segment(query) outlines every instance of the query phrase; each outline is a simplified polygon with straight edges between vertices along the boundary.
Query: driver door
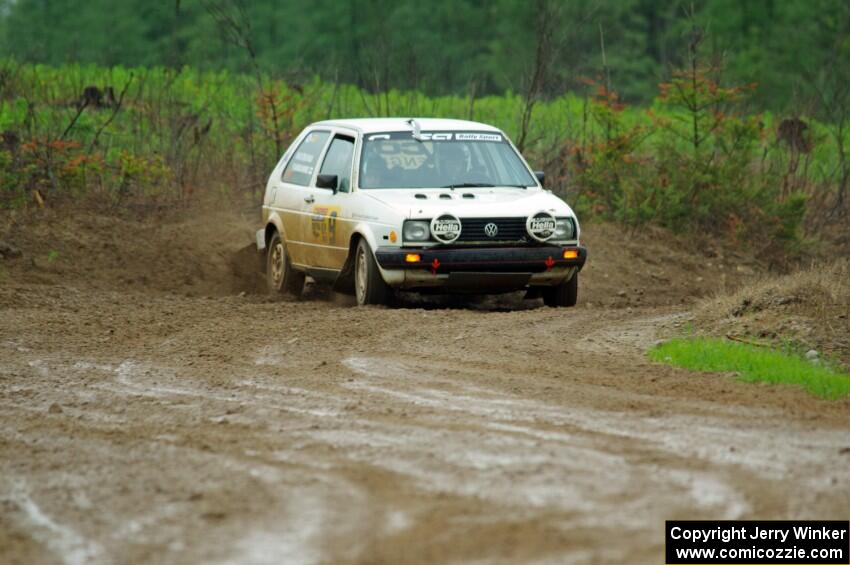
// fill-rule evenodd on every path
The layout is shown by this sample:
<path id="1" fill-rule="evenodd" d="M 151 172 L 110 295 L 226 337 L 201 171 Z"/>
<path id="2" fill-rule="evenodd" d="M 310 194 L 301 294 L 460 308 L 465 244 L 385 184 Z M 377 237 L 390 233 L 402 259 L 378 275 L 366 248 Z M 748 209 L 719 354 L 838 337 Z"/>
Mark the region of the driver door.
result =
<path id="1" fill-rule="evenodd" d="M 337 190 L 316 187 L 314 182 L 310 189 L 310 195 L 305 200 L 302 216 L 304 238 L 312 259 L 311 266 L 332 270 L 341 270 L 348 253 L 348 246 L 353 226 L 350 210 L 351 196 L 351 184 L 355 137 L 338 131 L 333 136 L 324 154 L 318 175 L 337 175 Z"/>
<path id="2" fill-rule="evenodd" d="M 312 187 L 321 156 L 331 134 L 329 130 L 317 130 L 308 131 L 284 168 L 278 181 L 274 194 L 274 205 L 281 215 L 286 243 L 291 263 L 303 266 L 311 265 L 310 247 L 306 243 L 307 235 L 304 231 L 302 213 L 306 201 L 314 198 Z"/>

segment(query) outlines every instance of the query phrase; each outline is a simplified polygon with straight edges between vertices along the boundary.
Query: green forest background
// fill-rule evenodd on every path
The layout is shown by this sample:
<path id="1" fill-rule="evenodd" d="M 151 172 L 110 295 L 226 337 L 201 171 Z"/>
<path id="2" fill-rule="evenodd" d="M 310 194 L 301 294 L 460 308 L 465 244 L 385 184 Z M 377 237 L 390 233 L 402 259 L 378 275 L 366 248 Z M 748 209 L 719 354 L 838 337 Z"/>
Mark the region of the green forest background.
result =
<path id="1" fill-rule="evenodd" d="M 414 89 L 432 95 L 476 93 L 493 94 L 522 90 L 525 71 L 535 58 L 536 36 L 545 25 L 553 35 L 550 45 L 552 63 L 545 90 L 550 96 L 581 88 L 580 77 L 593 75 L 602 68 L 602 38 L 612 85 L 628 103 L 647 103 L 653 99 L 657 84 L 686 61 L 690 22 L 686 16 L 693 8 L 697 23 L 709 32 L 708 51 L 725 59 L 725 76 L 734 83 L 759 83 L 753 101 L 757 109 L 784 110 L 796 104 L 810 104 L 825 76 L 850 58 L 850 2 L 839 0 L 565 0 L 550 2 L 524 0 L 252 0 L 242 3 L 211 0 L 86 0 L 4 0 L 1 23 L 3 51 L 21 60 L 54 64 L 81 62 L 110 66 L 166 66 L 242 72 L 253 70 L 249 52 L 225 33 L 212 13 L 219 11 L 242 25 L 262 71 L 301 80 L 314 75 L 372 89 Z"/>
<path id="2" fill-rule="evenodd" d="M 586 219 L 599 218 L 634 226 L 652 223 L 680 231 L 718 234 L 767 248 L 797 249 L 807 240 L 846 229 L 850 180 L 848 120 L 850 116 L 850 3 L 845 0 L 493 0 L 315 0 L 210 0 L 142 1 L 0 0 L 0 183 L 0 202 L 5 208 L 86 197 L 114 206 L 186 204 L 204 193 L 258 198 L 268 173 L 290 140 L 309 122 L 325 118 L 387 115 L 456 117 L 484 121 L 505 129 L 536 168 L 546 169 L 548 187 L 565 197 Z"/>

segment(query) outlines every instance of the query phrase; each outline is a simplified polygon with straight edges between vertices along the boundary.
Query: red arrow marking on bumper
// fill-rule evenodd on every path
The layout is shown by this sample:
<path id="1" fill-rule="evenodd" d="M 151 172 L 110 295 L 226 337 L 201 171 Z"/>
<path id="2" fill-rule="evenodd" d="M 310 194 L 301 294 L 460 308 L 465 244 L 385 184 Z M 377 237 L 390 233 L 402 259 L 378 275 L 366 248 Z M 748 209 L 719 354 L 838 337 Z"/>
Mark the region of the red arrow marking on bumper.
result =
<path id="1" fill-rule="evenodd" d="M 431 264 L 431 266 L 432 274 L 436 275 L 436 273 L 440 265 L 440 261 L 436 258 L 434 258 Z"/>
<path id="2" fill-rule="evenodd" d="M 547 270 L 551 269 L 554 265 L 555 263 L 554 259 L 550 256 L 544 261 L 545 267 L 546 265 Z"/>

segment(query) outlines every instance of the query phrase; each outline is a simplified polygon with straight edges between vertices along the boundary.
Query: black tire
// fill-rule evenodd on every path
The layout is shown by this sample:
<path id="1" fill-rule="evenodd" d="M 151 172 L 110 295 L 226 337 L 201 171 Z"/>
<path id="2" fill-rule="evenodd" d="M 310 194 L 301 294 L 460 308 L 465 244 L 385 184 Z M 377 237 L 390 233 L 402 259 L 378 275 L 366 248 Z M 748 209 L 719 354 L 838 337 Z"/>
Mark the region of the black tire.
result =
<path id="1" fill-rule="evenodd" d="M 560 284 L 543 290 L 543 298 L 546 305 L 552 307 L 571 307 L 576 306 L 578 290 L 578 271 L 571 278 L 571 279 Z"/>
<path id="2" fill-rule="evenodd" d="M 354 283 L 356 300 L 358 305 L 387 305 L 391 296 L 391 290 L 383 280 L 371 249 L 365 239 L 360 239 L 356 248 L 353 260 L 354 268 Z"/>
<path id="3" fill-rule="evenodd" d="M 305 274 L 294 269 L 289 260 L 285 244 L 277 231 L 275 231 L 269 243 L 266 256 L 266 278 L 268 291 L 273 294 L 290 294 L 298 297 L 304 288 Z"/>

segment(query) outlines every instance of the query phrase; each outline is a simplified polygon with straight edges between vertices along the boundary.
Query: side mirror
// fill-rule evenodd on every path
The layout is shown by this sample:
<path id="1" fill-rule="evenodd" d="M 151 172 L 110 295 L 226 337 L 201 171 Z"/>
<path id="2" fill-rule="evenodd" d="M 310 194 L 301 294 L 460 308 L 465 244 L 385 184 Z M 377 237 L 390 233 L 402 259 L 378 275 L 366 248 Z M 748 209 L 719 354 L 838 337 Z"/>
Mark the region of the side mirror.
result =
<path id="1" fill-rule="evenodd" d="M 333 191 L 334 195 L 337 191 L 338 187 L 338 175 L 332 174 L 319 174 L 317 177 L 316 184 L 317 188 L 329 189 Z"/>
<path id="2" fill-rule="evenodd" d="M 541 185 L 542 186 L 544 185 L 545 177 L 545 172 L 543 171 L 534 171 L 535 176 Z"/>

